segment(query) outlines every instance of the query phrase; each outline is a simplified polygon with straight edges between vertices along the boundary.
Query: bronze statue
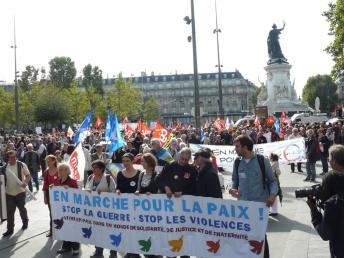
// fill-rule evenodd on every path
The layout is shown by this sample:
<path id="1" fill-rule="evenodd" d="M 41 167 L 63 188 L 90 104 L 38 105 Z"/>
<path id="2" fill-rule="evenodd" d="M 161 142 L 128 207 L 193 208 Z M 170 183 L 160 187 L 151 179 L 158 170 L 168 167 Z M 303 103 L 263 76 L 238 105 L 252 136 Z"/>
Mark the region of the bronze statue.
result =
<path id="1" fill-rule="evenodd" d="M 284 56 L 281 49 L 279 42 L 279 35 L 281 32 L 285 27 L 285 23 L 283 23 L 283 27 L 279 29 L 278 30 L 276 24 L 273 24 L 272 28 L 273 28 L 269 33 L 268 40 L 267 38 L 268 52 L 269 56 L 270 60 L 269 60 L 268 64 L 275 63 L 287 63 L 287 59 Z"/>

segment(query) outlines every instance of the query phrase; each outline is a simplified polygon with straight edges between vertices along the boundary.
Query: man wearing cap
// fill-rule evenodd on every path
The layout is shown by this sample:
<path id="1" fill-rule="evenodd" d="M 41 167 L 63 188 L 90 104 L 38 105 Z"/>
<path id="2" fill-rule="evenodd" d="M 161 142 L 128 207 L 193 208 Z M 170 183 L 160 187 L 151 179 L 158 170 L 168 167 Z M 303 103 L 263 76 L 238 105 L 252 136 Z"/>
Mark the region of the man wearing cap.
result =
<path id="1" fill-rule="evenodd" d="M 103 151 L 103 145 L 99 143 L 97 145 L 96 143 L 95 149 L 96 147 L 96 152 L 91 155 L 91 158 L 92 162 L 96 160 L 101 160 L 105 163 L 107 163 L 107 159 L 106 155 Z"/>
<path id="2" fill-rule="evenodd" d="M 222 192 L 219 180 L 217 173 L 212 164 L 210 159 L 212 155 L 208 151 L 204 150 L 200 150 L 195 154 L 194 161 L 197 171 L 196 181 L 195 188 L 195 196 L 211 197 L 216 198 L 222 198 Z"/>

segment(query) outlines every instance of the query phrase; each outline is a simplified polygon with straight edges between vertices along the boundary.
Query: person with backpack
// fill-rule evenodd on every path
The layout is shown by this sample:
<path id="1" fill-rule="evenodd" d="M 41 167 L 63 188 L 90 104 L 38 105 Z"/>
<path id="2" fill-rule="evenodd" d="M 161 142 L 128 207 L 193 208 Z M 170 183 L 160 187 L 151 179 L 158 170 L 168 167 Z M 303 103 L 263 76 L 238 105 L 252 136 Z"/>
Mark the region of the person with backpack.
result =
<path id="1" fill-rule="evenodd" d="M 7 219 L 7 231 L 2 235 L 5 237 L 12 235 L 14 231 L 14 216 L 17 207 L 19 209 L 20 215 L 23 223 L 22 230 L 27 229 L 28 225 L 28 218 L 27 211 L 25 205 L 26 194 L 25 190 L 31 178 L 30 172 L 25 163 L 16 160 L 16 150 L 11 150 L 6 153 L 7 157 L 8 163 L 0 168 L 0 174 L 4 175 L 5 179 L 5 182 L 0 182 L 0 184 L 5 183 L 6 197 Z M 20 186 L 14 177 L 17 177 L 22 183 Z"/>
<path id="2" fill-rule="evenodd" d="M 99 195 L 103 192 L 116 192 L 116 184 L 112 176 L 105 173 L 105 165 L 104 161 L 100 160 L 96 160 L 92 162 L 92 166 L 93 174 L 88 177 L 85 187 L 85 190 L 90 191 L 97 192 Z M 94 254 L 90 257 L 96 258 L 100 257 L 104 257 L 103 254 L 103 248 L 101 247 L 97 247 L 96 245 Z M 117 257 L 117 252 L 113 250 L 110 250 L 110 258 L 114 258 Z"/>
<path id="3" fill-rule="evenodd" d="M 306 169 L 307 175 L 304 181 L 307 181 L 316 182 L 316 169 L 315 167 L 316 163 L 320 158 L 320 148 L 319 143 L 315 136 L 314 131 L 313 129 L 309 129 L 306 131 L 307 137 L 305 141 L 305 149 L 307 161 L 306 164 Z"/>
<path id="4" fill-rule="evenodd" d="M 329 243 L 331 258 L 344 258 L 344 222 L 343 218 L 344 214 L 344 145 L 333 145 L 329 150 L 329 155 L 330 165 L 333 170 L 324 175 L 321 185 L 322 199 L 321 197 L 322 204 L 317 206 L 315 197 L 308 197 L 307 203 L 311 211 L 312 224 L 320 236 L 325 241 L 329 241 Z M 317 208 L 320 206 L 323 208 L 323 213 Z"/>
<path id="5" fill-rule="evenodd" d="M 266 207 L 271 207 L 275 200 L 278 190 L 277 180 L 274 175 L 269 162 L 264 156 L 253 153 L 253 142 L 249 136 L 245 135 L 241 135 L 234 139 L 234 143 L 235 149 L 239 157 L 234 163 L 232 177 L 232 186 L 229 192 L 231 195 L 239 200 L 262 202 L 266 203 Z M 265 236 L 264 258 L 269 258 L 269 249 L 267 239 Z"/>

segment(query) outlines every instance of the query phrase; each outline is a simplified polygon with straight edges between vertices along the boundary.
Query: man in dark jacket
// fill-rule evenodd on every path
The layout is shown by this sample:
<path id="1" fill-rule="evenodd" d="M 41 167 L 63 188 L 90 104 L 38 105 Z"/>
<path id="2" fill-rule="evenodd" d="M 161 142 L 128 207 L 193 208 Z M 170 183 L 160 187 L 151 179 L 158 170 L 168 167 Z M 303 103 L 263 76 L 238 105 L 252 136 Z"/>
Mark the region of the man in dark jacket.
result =
<path id="1" fill-rule="evenodd" d="M 161 192 L 164 193 L 170 198 L 174 195 L 175 197 L 179 197 L 182 195 L 193 195 L 195 191 L 195 184 L 197 172 L 193 166 L 189 164 L 191 157 L 191 150 L 188 148 L 183 148 L 180 152 L 178 160 L 171 163 L 165 166 L 162 171 L 157 177 L 156 181 Z"/>
<path id="2" fill-rule="evenodd" d="M 198 196 L 218 198 L 222 198 L 222 192 L 219 180 L 217 173 L 212 164 L 210 160 L 211 154 L 203 149 L 195 154 L 194 160 L 194 164 L 195 164 L 198 171 L 196 179 L 195 190 L 194 196 Z"/>
<path id="3" fill-rule="evenodd" d="M 183 195 L 194 195 L 195 191 L 195 186 L 197 171 L 193 166 L 189 164 L 191 157 L 191 150 L 185 147 L 181 150 L 177 161 L 175 161 L 165 166 L 160 174 L 157 176 L 156 180 L 159 189 L 162 193 L 166 193 L 167 197 L 170 198 L 173 196 L 176 197 L 180 197 Z M 181 256 L 181 258 L 189 258 L 189 256 Z"/>
<path id="4" fill-rule="evenodd" d="M 28 186 L 30 191 L 32 192 L 33 190 L 32 184 L 32 180 L 34 181 L 36 188 L 37 192 L 39 190 L 38 171 L 39 173 L 41 167 L 40 164 L 40 159 L 38 153 L 35 151 L 33 151 L 33 146 L 31 143 L 27 145 L 27 152 L 25 152 L 23 159 L 24 162 L 27 166 L 30 172 L 32 179 L 31 181 L 30 179 Z"/>
<path id="5" fill-rule="evenodd" d="M 322 200 L 324 201 L 323 209 L 324 209 L 323 214 L 318 210 L 314 198 L 308 198 L 307 202 L 311 210 L 312 223 L 316 230 L 323 240 L 329 240 L 331 258 L 344 258 L 344 222 L 343 218 L 344 214 L 344 145 L 334 145 L 329 149 L 330 164 L 333 170 L 324 176 L 321 187 L 323 194 Z"/>
<path id="6" fill-rule="evenodd" d="M 307 138 L 305 142 L 306 154 L 307 160 L 306 165 L 307 177 L 303 180 L 306 181 L 310 181 L 315 182 L 316 174 L 315 165 L 317 160 L 319 160 L 320 156 L 320 150 L 317 150 L 318 146 L 318 141 L 315 136 L 314 133 L 313 129 L 309 129 L 306 133 L 307 134 Z"/>

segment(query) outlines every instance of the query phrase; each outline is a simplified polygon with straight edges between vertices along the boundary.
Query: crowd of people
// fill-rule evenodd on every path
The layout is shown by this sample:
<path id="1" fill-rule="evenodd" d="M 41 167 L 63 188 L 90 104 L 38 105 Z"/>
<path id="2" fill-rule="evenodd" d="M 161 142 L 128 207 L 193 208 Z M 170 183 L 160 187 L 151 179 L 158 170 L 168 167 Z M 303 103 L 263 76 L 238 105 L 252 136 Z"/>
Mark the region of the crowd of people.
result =
<path id="1" fill-rule="evenodd" d="M 325 123 L 317 124 L 291 124 L 285 123 L 277 130 L 272 126 L 261 125 L 257 126 L 248 124 L 241 127 L 218 128 L 213 123 L 199 131 L 191 127 L 185 128 L 172 128 L 173 137 L 166 148 L 162 147 L 160 140 L 138 132 L 124 136 L 126 144 L 110 155 L 106 152 L 107 148 L 101 131 L 96 130 L 91 132 L 83 142 L 83 149 L 86 162 L 83 182 L 79 183 L 70 177 L 70 168 L 66 163 L 75 148 L 70 138 L 63 132 L 53 135 L 16 135 L 0 137 L 0 160 L 3 165 L 0 173 L 6 176 L 7 230 L 2 236 L 10 236 L 14 231 L 14 214 L 17 206 L 23 223 L 22 230 L 27 229 L 29 220 L 25 206 L 25 186 L 33 191 L 33 182 L 37 192 L 40 188 L 39 179 L 43 180 L 44 201 L 50 212 L 49 195 L 49 189 L 54 186 L 62 186 L 76 188 L 82 188 L 87 191 L 141 194 L 149 194 L 164 193 L 169 198 L 190 195 L 207 197 L 222 198 L 222 191 L 218 175 L 220 169 L 211 150 L 207 148 L 196 153 L 193 158 L 188 144 L 193 143 L 212 145 L 234 145 L 237 153 L 240 157 L 233 167 L 231 195 L 241 200 L 265 202 L 268 207 L 272 207 L 271 215 L 276 215 L 276 196 L 281 192 L 279 181 L 280 170 L 278 166 L 278 156 L 272 153 L 268 159 L 253 152 L 253 145 L 301 137 L 305 138 L 306 154 L 306 176 L 305 181 L 315 181 L 315 163 L 321 160 L 322 168 L 322 174 L 327 174 L 329 170 L 328 164 L 329 148 L 333 145 L 344 145 L 344 127 L 342 122 L 331 125 Z M 79 254 L 80 243 L 65 241 L 58 253 L 72 252 L 74 256 Z M 123 169 L 114 177 L 108 169 L 109 163 L 119 163 L 123 164 Z M 103 257 L 103 248 L 95 247 L 94 257 Z M 298 172 L 302 172 L 301 163 L 291 164 L 291 172 L 295 172 L 295 164 Z M 17 185 L 10 174 L 11 172 L 22 181 L 22 185 Z M 47 238 L 52 236 L 52 222 L 50 213 L 50 229 L 47 234 Z M 260 176 L 252 177 L 243 175 L 250 173 L 264 176 L 262 181 Z M 267 240 L 265 242 L 265 257 L 269 257 Z M 127 253 L 126 258 L 139 257 L 139 254 L 133 254 Z M 116 251 L 110 250 L 110 257 L 117 257 Z M 142 164 L 142 171 L 135 168 L 134 164 Z M 157 170 L 158 165 L 163 167 L 161 172 Z M 159 256 L 147 255 L 151 258 Z"/>

